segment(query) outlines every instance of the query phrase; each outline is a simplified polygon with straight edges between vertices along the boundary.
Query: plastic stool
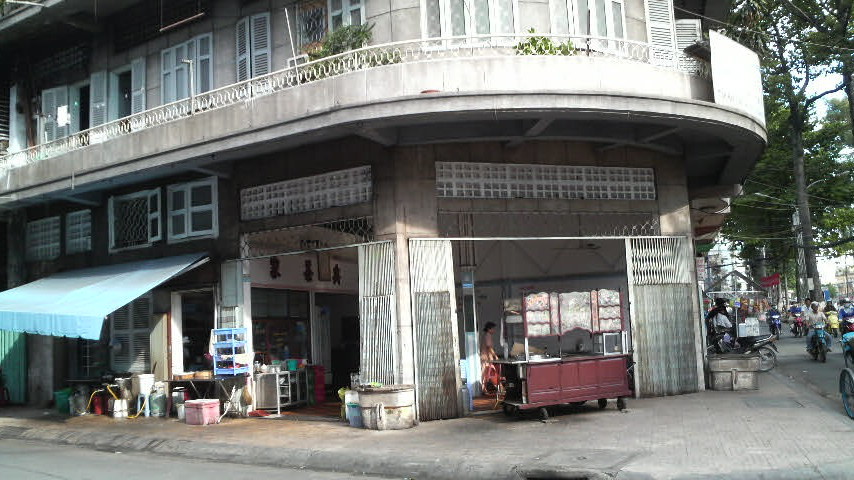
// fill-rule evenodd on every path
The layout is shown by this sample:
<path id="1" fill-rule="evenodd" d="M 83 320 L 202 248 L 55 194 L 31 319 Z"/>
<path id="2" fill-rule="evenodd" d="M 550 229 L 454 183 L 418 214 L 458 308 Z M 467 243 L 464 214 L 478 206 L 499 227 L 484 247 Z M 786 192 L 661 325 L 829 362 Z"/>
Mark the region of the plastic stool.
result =
<path id="1" fill-rule="evenodd" d="M 137 398 L 136 411 L 139 412 L 143 403 L 144 405 L 144 416 L 149 418 L 150 414 L 149 397 L 147 394 L 139 394 Z"/>

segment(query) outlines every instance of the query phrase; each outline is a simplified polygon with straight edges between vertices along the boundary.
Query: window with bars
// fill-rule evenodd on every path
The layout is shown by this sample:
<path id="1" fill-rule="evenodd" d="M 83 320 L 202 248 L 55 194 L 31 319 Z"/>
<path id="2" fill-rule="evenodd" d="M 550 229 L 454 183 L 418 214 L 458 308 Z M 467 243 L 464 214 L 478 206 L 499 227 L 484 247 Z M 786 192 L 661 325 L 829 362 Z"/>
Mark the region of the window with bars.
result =
<path id="1" fill-rule="evenodd" d="M 111 251 L 136 247 L 146 246 L 161 239 L 160 218 L 160 188 L 132 193 L 127 195 L 110 197 L 108 203 L 109 237 Z"/>
<path id="2" fill-rule="evenodd" d="M 65 249 L 68 254 L 91 251 L 91 210 L 85 209 L 66 214 L 66 230 L 65 234 L 66 240 Z"/>
<path id="3" fill-rule="evenodd" d="M 370 201 L 372 197 L 372 179 L 370 166 L 364 166 L 269 184 L 241 189 L 241 216 L 243 220 L 250 220 L 310 211 L 332 207 L 356 204 Z"/>
<path id="4" fill-rule="evenodd" d="M 656 198 L 654 171 L 648 168 L 537 165 L 475 163 L 456 162 L 436 162 L 437 196 L 449 198 L 512 198 L 567 199 L 634 200 L 652 200 Z"/>
<path id="5" fill-rule="evenodd" d="M 326 0 L 312 0 L 296 4 L 296 25 L 300 48 L 303 52 L 309 50 L 314 46 L 320 43 L 326 35 L 327 31 L 327 24 L 328 12 Z"/>
<path id="6" fill-rule="evenodd" d="M 110 362 L 112 370 L 117 372 L 150 373 L 150 321 L 152 314 L 152 303 L 150 295 L 145 295 L 118 309 L 109 315 L 111 338 L 111 355 Z"/>
<path id="7" fill-rule="evenodd" d="M 26 246 L 25 257 L 27 261 L 39 261 L 52 260 L 58 258 L 60 254 L 60 216 L 55 216 L 33 221 L 27 222 L 25 235 L 26 239 Z"/>
<path id="8" fill-rule="evenodd" d="M 188 238 L 205 237 L 215 237 L 218 233 L 217 177 L 210 177 L 199 181 L 167 186 L 168 238 L 169 242 Z"/>
<path id="9" fill-rule="evenodd" d="M 518 28 L 517 24 L 519 7 L 517 0 L 422 0 L 422 31 L 425 38 L 436 38 L 441 37 L 483 35 L 502 33 L 514 33 Z"/>

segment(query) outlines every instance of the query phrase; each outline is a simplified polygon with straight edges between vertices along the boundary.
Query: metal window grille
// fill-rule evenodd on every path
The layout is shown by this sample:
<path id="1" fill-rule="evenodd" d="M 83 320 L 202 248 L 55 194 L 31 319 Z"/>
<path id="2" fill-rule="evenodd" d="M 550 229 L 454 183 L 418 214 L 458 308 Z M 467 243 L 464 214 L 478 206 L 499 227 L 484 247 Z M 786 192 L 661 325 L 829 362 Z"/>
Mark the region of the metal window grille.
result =
<path id="1" fill-rule="evenodd" d="M 91 250 L 91 210 L 87 209 L 68 213 L 66 216 L 66 253 L 70 254 L 74 253 L 83 252 Z"/>
<path id="2" fill-rule="evenodd" d="M 335 206 L 351 205 L 370 201 L 372 197 L 372 181 L 370 165 L 313 176 L 247 188 L 241 190 L 241 216 L 244 221 L 318 210 Z"/>
<path id="3" fill-rule="evenodd" d="M 300 49 L 304 52 L 308 51 L 318 44 L 325 38 L 327 31 L 327 5 L 326 0 L 316 0 L 314 1 L 303 2 L 296 5 L 296 18 L 298 39 Z"/>
<path id="4" fill-rule="evenodd" d="M 370 216 L 336 220 L 309 225 L 304 225 L 264 231 L 248 233 L 241 236 L 241 251 L 244 258 L 258 257 L 303 251 L 318 248 L 327 248 L 366 243 L 374 241 L 373 221 Z"/>
<path id="5" fill-rule="evenodd" d="M 116 197 L 111 197 L 109 201 L 110 243 L 110 249 L 120 249 L 148 245 L 153 241 L 160 239 L 160 195 L 159 188 Z"/>
<path id="6" fill-rule="evenodd" d="M 46 218 L 39 220 L 28 222 L 26 226 L 26 249 L 25 256 L 28 261 L 39 261 L 50 260 L 58 258 L 60 254 L 60 216 Z"/>
<path id="7" fill-rule="evenodd" d="M 473 198 L 516 198 L 561 199 L 627 200 L 655 200 L 655 174 L 650 168 L 540 165 L 499 164 L 458 162 L 436 162 L 437 190 L 439 197 Z"/>

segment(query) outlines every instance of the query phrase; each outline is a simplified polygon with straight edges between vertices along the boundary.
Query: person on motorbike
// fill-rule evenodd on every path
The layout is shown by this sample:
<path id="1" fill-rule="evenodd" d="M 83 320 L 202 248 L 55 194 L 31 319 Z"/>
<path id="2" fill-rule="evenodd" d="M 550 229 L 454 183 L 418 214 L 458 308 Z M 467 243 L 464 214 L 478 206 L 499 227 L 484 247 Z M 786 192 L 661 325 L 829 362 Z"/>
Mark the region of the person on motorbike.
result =
<path id="1" fill-rule="evenodd" d="M 780 335 L 779 328 L 780 327 L 779 323 L 781 315 L 776 305 L 772 305 L 770 309 L 766 313 L 766 320 L 768 324 L 771 334 Z"/>
<path id="2" fill-rule="evenodd" d="M 818 302 L 812 302 L 810 306 L 810 311 L 806 313 L 805 320 L 808 331 L 806 338 L 806 347 L 809 351 L 815 332 L 814 325 L 820 323 L 827 324 L 827 319 L 824 313 L 820 311 Z M 828 351 L 830 351 L 830 340 L 828 337 Z"/>
<path id="3" fill-rule="evenodd" d="M 728 304 L 727 300 L 723 298 L 715 298 L 715 307 L 710 310 L 705 317 L 707 327 L 708 341 L 710 345 L 715 343 L 715 337 L 724 334 L 723 343 L 729 343 L 725 334 L 731 334 L 733 326 L 730 319 L 730 315 L 727 308 Z"/>
<path id="4" fill-rule="evenodd" d="M 854 323 L 854 305 L 852 305 L 851 300 L 847 298 L 842 298 L 839 303 L 842 307 L 839 311 L 839 317 L 841 321 L 842 334 L 847 333 L 851 331 L 850 324 Z"/>
<path id="5" fill-rule="evenodd" d="M 840 326 L 838 313 L 832 303 L 828 302 L 824 308 L 824 312 L 827 318 L 828 322 L 827 329 L 832 334 L 834 338 L 838 337 L 839 333 L 839 328 Z"/>

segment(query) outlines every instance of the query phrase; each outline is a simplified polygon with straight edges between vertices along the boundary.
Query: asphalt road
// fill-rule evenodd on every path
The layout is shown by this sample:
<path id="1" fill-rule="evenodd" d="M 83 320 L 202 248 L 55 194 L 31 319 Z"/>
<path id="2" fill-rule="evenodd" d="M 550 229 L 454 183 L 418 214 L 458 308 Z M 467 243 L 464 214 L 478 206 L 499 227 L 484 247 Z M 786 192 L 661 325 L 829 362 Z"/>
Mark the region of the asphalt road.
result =
<path id="1" fill-rule="evenodd" d="M 838 338 L 834 339 L 831 347 L 832 351 L 828 353 L 826 363 L 812 360 L 811 356 L 806 353 L 805 346 L 805 341 L 804 337 L 794 338 L 784 326 L 784 332 L 781 340 L 776 343 L 779 349 L 777 370 L 792 378 L 821 395 L 834 400 L 840 400 L 838 385 L 840 371 L 845 367 L 840 343 Z"/>
<path id="2" fill-rule="evenodd" d="M 68 446 L 0 439 L 0 479 L 17 480 L 88 480 L 98 478 L 120 478 L 126 480 L 184 480 L 203 479 L 254 480 L 265 479 L 288 480 L 326 480 L 351 479 L 372 480 L 382 478 L 371 476 L 355 476 L 346 474 L 231 464 L 222 462 L 199 461 L 128 452 L 107 452 Z"/>

